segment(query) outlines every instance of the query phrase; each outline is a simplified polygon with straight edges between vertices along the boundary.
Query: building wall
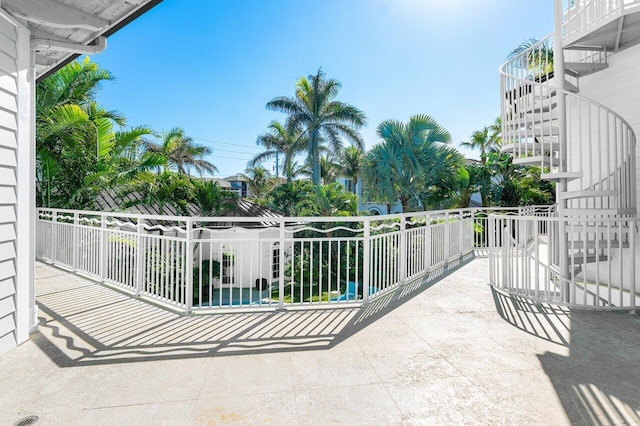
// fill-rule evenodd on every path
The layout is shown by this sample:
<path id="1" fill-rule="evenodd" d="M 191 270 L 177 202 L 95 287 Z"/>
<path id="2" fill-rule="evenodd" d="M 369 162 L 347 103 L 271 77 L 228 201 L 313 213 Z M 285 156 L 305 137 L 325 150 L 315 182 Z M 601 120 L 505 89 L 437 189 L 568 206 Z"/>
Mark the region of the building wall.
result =
<path id="1" fill-rule="evenodd" d="M 34 82 L 28 30 L 4 13 L 0 11 L 0 354 L 28 339 L 30 326 L 34 324 L 33 254 L 34 154 L 34 115 L 33 111 Z"/>
<path id="2" fill-rule="evenodd" d="M 640 44 L 611 55 L 608 61 L 610 66 L 604 70 L 581 78 L 579 83 L 581 95 L 594 100 L 608 107 L 624 118 L 631 126 L 636 134 L 636 138 L 640 138 Z M 637 168 L 640 163 L 640 151 L 636 143 L 636 193 L 638 211 L 640 211 L 640 175 Z M 603 151 L 606 147 L 602 147 L 601 157 L 595 161 L 601 161 L 607 154 Z"/>

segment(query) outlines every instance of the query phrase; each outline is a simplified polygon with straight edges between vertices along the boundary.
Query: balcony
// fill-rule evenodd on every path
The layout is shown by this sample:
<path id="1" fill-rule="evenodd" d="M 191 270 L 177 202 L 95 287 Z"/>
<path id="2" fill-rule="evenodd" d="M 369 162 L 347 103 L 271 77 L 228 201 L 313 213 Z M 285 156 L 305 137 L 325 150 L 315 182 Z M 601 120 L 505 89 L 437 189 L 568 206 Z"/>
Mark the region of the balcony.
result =
<path id="1" fill-rule="evenodd" d="M 546 424 L 639 424 L 640 418 L 638 395 L 638 318 L 624 313 L 573 310 L 535 303 L 487 287 L 488 259 L 479 257 L 440 276 L 440 280 L 409 287 L 373 301 L 366 307 L 342 306 L 337 309 L 307 309 L 276 312 L 266 310 L 228 315 L 182 316 L 86 278 L 42 263 L 37 265 L 37 297 L 40 310 L 40 330 L 29 342 L 0 357 L 0 383 L 3 389 L 13 389 L 0 397 L 0 423 L 10 424 L 29 414 L 38 415 L 45 424 L 82 424 L 104 419 L 116 424 L 164 423 L 177 424 L 317 424 L 322 423 L 407 424 L 536 424 L 543 417 Z"/>

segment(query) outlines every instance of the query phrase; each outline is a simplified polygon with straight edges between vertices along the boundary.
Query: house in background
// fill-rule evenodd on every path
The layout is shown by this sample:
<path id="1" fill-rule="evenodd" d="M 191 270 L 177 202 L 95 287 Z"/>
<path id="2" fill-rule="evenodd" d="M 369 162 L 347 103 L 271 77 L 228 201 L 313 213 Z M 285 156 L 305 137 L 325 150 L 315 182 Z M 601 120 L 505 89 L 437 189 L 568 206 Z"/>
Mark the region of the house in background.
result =
<path id="1" fill-rule="evenodd" d="M 249 183 L 249 178 L 241 173 L 237 173 L 237 174 L 221 179 L 226 182 L 230 185 L 230 188 L 224 188 L 236 193 L 239 198 L 243 198 L 249 195 L 249 191 L 248 187 Z"/>
<path id="2" fill-rule="evenodd" d="M 544 278 L 528 276 L 514 266 L 523 259 L 519 250 L 505 250 L 498 266 L 503 276 L 494 278 L 503 287 L 517 293 L 523 288 L 529 288 L 538 299 L 546 291 L 556 300 L 571 305 L 583 303 L 606 309 L 617 303 L 635 305 L 633 301 L 640 290 L 640 258 L 637 213 L 640 200 L 637 164 L 636 136 L 640 130 L 640 0 L 555 0 L 555 32 L 513 57 L 501 67 L 502 150 L 511 154 L 515 163 L 542 167 L 542 178 L 556 182 L 558 220 L 550 227 L 547 246 L 540 240 L 527 249 L 536 266 L 546 271 Z M 512 223 L 502 222 L 499 226 L 514 226 L 513 235 L 531 228 L 532 220 L 520 217 Z"/>
<path id="3" fill-rule="evenodd" d="M 35 236 L 35 189 L 34 185 L 35 165 L 35 83 L 80 54 L 97 54 L 106 47 L 106 38 L 156 5 L 161 0 L 95 0 L 84 2 L 65 0 L 52 1 L 42 0 L 1 0 L 0 5 L 0 128 L 0 354 L 28 339 L 29 332 L 37 327 L 37 313 L 34 290 Z"/>
<path id="4" fill-rule="evenodd" d="M 365 201 L 363 194 L 362 180 L 360 179 L 356 184 L 352 179 L 344 177 L 339 177 L 336 181 L 345 187 L 346 191 L 356 194 L 358 198 L 358 204 L 357 208 L 359 212 L 367 212 L 371 215 L 385 215 L 389 214 L 402 213 L 402 206 L 399 200 L 391 204 L 380 203 Z"/>

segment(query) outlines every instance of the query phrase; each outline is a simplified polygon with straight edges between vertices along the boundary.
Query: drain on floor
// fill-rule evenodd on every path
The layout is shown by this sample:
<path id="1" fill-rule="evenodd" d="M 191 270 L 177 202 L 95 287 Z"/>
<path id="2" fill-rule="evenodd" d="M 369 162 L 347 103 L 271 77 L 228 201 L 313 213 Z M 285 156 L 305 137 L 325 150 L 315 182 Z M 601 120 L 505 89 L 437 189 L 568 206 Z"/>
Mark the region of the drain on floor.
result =
<path id="1" fill-rule="evenodd" d="M 37 422 L 39 418 L 39 417 L 34 415 L 32 416 L 24 417 L 13 424 L 13 426 L 26 426 L 31 425 Z"/>

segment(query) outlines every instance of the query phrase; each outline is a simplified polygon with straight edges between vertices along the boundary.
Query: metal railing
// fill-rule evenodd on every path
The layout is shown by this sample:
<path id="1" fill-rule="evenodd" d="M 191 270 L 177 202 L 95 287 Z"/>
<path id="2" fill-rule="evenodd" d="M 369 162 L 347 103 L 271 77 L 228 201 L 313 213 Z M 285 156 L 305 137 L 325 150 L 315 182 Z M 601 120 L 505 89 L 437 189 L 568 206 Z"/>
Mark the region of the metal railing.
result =
<path id="1" fill-rule="evenodd" d="M 640 0 L 573 0 L 571 5 L 567 9 L 564 15 L 564 21 L 563 30 L 565 39 L 593 29 L 606 22 L 631 12 L 640 10 Z"/>
<path id="2" fill-rule="evenodd" d="M 607 310 L 635 310 L 640 303 L 640 276 L 637 272 L 638 264 L 638 255 L 636 251 L 638 219 L 620 218 L 589 218 L 529 217 L 501 215 L 497 214 L 489 217 L 489 269 L 491 285 L 506 292 L 538 301 L 574 307 Z M 562 253 L 559 243 L 563 237 L 568 240 L 567 253 Z M 560 265 L 565 261 L 568 266 L 569 274 L 562 274 Z"/>
<path id="3" fill-rule="evenodd" d="M 560 89 L 553 73 L 553 34 L 510 59 L 500 70 L 502 99 L 501 103 L 503 150 L 513 156 L 515 164 L 534 164 L 549 172 L 571 176 L 574 180 L 568 183 L 568 191 L 591 191 L 590 196 L 567 199 L 567 208 L 587 210 L 609 210 L 609 214 L 634 214 L 636 209 L 635 167 L 635 135 L 630 125 L 619 115 L 605 106 L 565 89 Z M 558 106 L 561 101 L 566 105 L 566 113 L 560 118 L 561 110 Z M 559 144 L 560 132 L 566 133 L 566 144 Z"/>
<path id="4" fill-rule="evenodd" d="M 163 216 L 50 209 L 38 209 L 36 259 L 63 267 L 152 301 L 186 312 L 241 308 L 280 308 L 302 306 L 360 304 L 396 289 L 404 284 L 438 275 L 448 267 L 475 250 L 481 255 L 486 253 L 489 239 L 488 228 L 489 213 L 506 212 L 516 214 L 549 215 L 554 211 L 552 206 L 543 207 L 463 209 L 368 217 L 222 218 Z"/>

